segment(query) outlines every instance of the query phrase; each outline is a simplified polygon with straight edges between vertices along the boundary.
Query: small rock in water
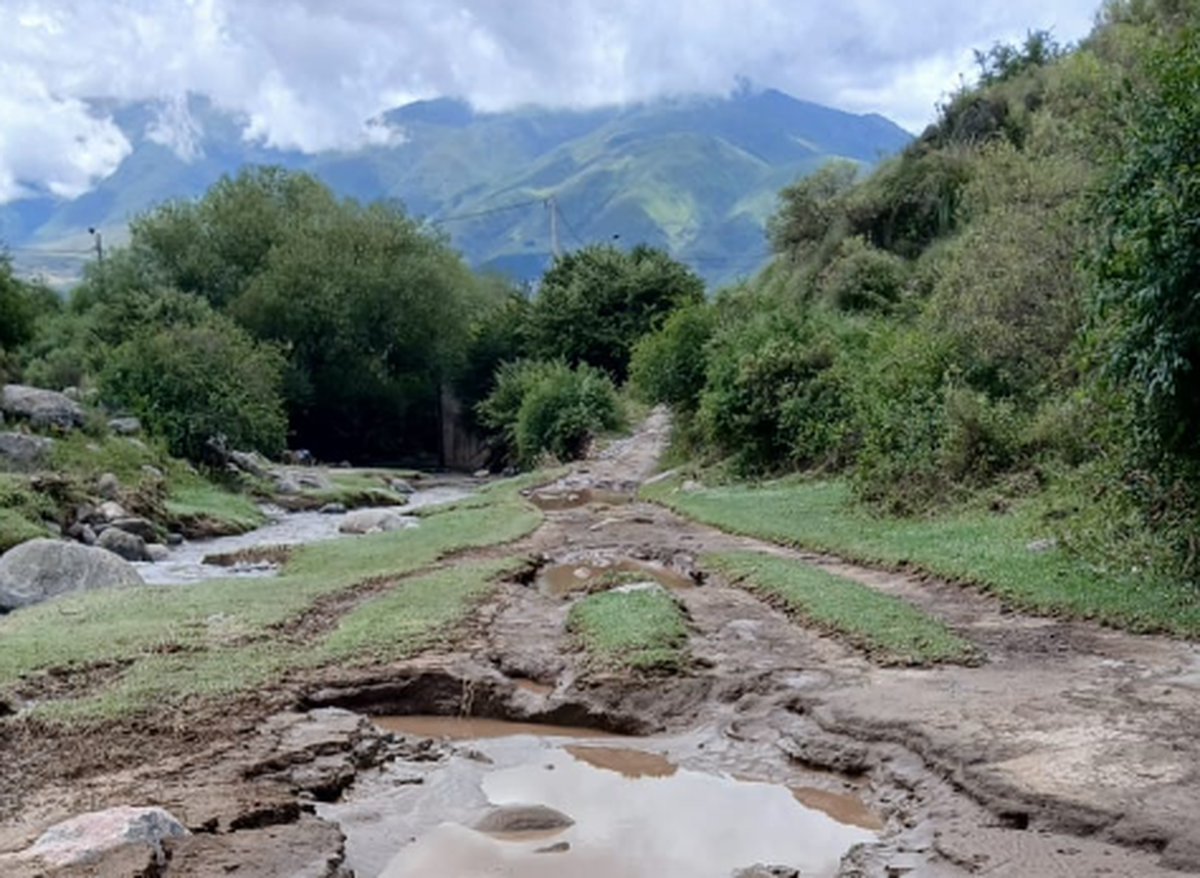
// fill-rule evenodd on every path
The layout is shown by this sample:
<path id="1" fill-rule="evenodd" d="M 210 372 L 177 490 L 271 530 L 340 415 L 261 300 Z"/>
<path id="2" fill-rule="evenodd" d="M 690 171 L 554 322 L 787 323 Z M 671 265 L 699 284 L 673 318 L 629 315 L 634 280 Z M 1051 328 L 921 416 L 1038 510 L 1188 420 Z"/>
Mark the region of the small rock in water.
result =
<path id="1" fill-rule="evenodd" d="M 340 503 L 327 503 L 318 510 L 321 515 L 338 515 L 345 514 L 347 510 L 344 504 Z"/>
<path id="2" fill-rule="evenodd" d="M 508 805 L 495 808 L 476 824 L 476 830 L 487 833 L 540 832 L 567 828 L 574 825 L 574 820 L 560 811 L 541 805 Z"/>
<path id="3" fill-rule="evenodd" d="M 149 544 L 145 547 L 148 560 L 154 563 L 161 563 L 170 559 L 170 551 L 166 546 L 159 544 Z"/>
<path id="4" fill-rule="evenodd" d="M 406 480 L 397 478 L 393 478 L 388 482 L 389 486 L 394 492 L 406 495 L 410 495 L 416 493 L 416 489 L 411 483 Z"/>
<path id="5" fill-rule="evenodd" d="M 570 851 L 570 842 L 562 841 L 560 842 L 536 849 L 534 853 L 541 854 L 565 853 Z"/>
<path id="6" fill-rule="evenodd" d="M 140 537 L 114 527 L 109 527 L 102 532 L 97 541 L 97 546 L 110 552 L 128 561 L 147 561 L 148 557 L 144 540 Z"/>
<path id="7" fill-rule="evenodd" d="M 184 538 L 182 534 L 178 533 L 169 533 L 167 536 L 166 542 L 169 547 L 176 547 L 182 545 L 184 542 Z"/>
<path id="8" fill-rule="evenodd" d="M 394 531 L 406 528 L 408 524 L 402 516 L 390 510 L 382 509 L 364 509 L 348 513 L 340 523 L 338 528 L 340 532 L 352 534 L 364 534 L 383 531 Z"/>
<path id="9" fill-rule="evenodd" d="M 749 868 L 737 870 L 732 874 L 732 878 L 801 878 L 801 872 L 797 869 L 785 866 L 757 864 Z"/>
<path id="10" fill-rule="evenodd" d="M 125 806 L 82 815 L 51 827 L 21 857 L 30 859 L 39 858 L 55 866 L 63 866 L 90 861 L 107 852 L 130 845 L 141 844 L 159 852 L 163 839 L 188 835 L 186 828 L 169 812 L 160 808 L 141 808 Z"/>
<path id="11" fill-rule="evenodd" d="M 479 469 L 473 474 L 474 478 L 481 479 L 489 478 L 491 476 L 491 472 L 486 469 Z"/>

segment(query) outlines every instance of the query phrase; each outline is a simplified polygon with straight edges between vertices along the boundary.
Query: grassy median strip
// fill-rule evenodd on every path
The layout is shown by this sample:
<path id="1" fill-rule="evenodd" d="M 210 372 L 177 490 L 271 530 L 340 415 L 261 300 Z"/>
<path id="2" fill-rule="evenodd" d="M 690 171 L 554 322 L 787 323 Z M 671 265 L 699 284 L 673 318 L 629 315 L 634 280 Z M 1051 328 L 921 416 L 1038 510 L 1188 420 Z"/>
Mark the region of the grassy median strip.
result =
<path id="1" fill-rule="evenodd" d="M 876 515 L 853 504 L 848 485 L 836 480 L 767 483 L 683 490 L 679 478 L 644 487 L 642 495 L 691 518 L 733 532 L 791 546 L 833 553 L 859 562 L 894 567 L 908 564 L 943 578 L 974 583 L 989 590 L 1011 609 L 1092 619 L 1137 632 L 1161 632 L 1192 637 L 1200 636 L 1200 594 L 1195 588 L 1146 575 L 1118 574 L 1100 569 L 1054 545 L 1032 552 L 1028 544 L 1047 535 L 1037 500 L 1021 501 L 1004 514 L 982 509 L 959 509 L 935 517 L 899 518 Z"/>
<path id="2" fill-rule="evenodd" d="M 675 599 L 661 587 L 632 590 L 615 590 L 589 596 L 576 602 L 569 612 L 567 624 L 568 630 L 577 636 L 586 651 L 599 665 L 620 666 L 638 670 L 668 670 L 680 668 L 685 663 L 688 632 L 686 618 Z"/>
<path id="3" fill-rule="evenodd" d="M 493 492 L 488 505 L 429 515 L 414 529 L 314 543 L 297 548 L 277 577 L 224 579 L 186 586 L 109 589 L 73 595 L 22 609 L 0 618 L 0 691 L 31 672 L 117 660 L 134 662 L 122 674 L 114 692 L 91 704 L 94 711 L 109 716 L 166 698 L 240 689 L 256 684 L 282 667 L 312 663 L 312 649 L 300 655 L 274 627 L 310 608 L 317 599 L 372 579 L 404 576 L 427 567 L 458 550 L 504 544 L 531 533 L 541 521 L 541 512 L 519 498 L 515 489 Z M 436 625 L 443 616 L 434 613 L 427 617 L 412 616 L 410 625 Z"/>
<path id="4" fill-rule="evenodd" d="M 703 556 L 702 563 L 717 569 L 749 590 L 776 604 L 802 622 L 840 637 L 860 647 L 878 661 L 888 664 L 924 665 L 945 662 L 970 663 L 979 658 L 973 645 L 956 635 L 939 621 L 900 599 L 796 560 L 754 552 L 731 552 Z"/>
<path id="5" fill-rule="evenodd" d="M 519 557 L 452 566 L 402 580 L 395 588 L 380 596 L 364 603 L 345 615 L 317 649 L 317 655 L 328 660 L 356 660 L 386 661 L 404 658 L 432 644 L 455 624 L 462 621 L 480 598 L 490 592 L 495 582 L 506 573 L 514 572 L 527 562 Z"/>

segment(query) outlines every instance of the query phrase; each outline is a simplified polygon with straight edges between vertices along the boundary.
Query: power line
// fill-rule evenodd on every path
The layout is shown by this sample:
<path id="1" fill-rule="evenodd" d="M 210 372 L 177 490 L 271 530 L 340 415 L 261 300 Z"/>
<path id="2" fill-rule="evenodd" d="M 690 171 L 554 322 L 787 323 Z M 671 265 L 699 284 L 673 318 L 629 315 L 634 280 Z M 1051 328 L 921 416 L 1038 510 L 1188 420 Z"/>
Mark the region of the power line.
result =
<path id="1" fill-rule="evenodd" d="M 543 204 L 544 199 L 537 198 L 499 207 L 460 214 L 432 218 L 429 222 L 435 224 L 473 219 L 536 205 Z"/>

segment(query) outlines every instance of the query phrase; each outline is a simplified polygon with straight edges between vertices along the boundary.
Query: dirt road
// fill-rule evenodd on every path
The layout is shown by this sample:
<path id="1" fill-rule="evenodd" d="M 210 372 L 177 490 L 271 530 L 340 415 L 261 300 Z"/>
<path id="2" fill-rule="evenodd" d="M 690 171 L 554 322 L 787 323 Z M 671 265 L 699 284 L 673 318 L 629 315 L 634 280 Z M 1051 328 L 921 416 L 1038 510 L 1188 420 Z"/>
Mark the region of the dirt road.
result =
<path id="1" fill-rule="evenodd" d="M 538 569 L 499 587 L 471 622 L 441 649 L 400 665 L 354 670 L 330 668 L 281 682 L 278 688 L 174 728 L 104 727 L 73 742 L 46 740 L 41 758 L 30 735 L 7 742 L 22 757 L 29 789 L 0 831 L 0 853 L 18 850 L 52 820 L 90 806 L 149 801 L 169 807 L 200 833 L 180 845 L 158 875 L 216 875 L 234 866 L 251 875 L 344 875 L 342 836 L 335 824 L 315 816 L 313 802 L 332 802 L 375 765 L 437 763 L 449 746 L 413 739 L 391 740 L 343 708 L 379 714 L 473 714 L 641 733 L 680 733 L 680 758 L 690 765 L 788 779 L 799 770 L 833 794 L 853 790 L 884 822 L 878 843 L 857 848 L 842 864 L 842 875 L 1151 876 L 1200 873 L 1200 650 L 1193 644 L 1006 612 L 994 600 L 971 589 L 780 549 L 690 523 L 654 505 L 626 500 L 653 471 L 669 425 L 659 412 L 630 438 L 616 443 L 534 497 L 547 509 L 545 525 L 515 549 L 537 558 Z M 774 552 L 817 565 L 911 601 L 973 643 L 985 658 L 980 666 L 878 667 L 857 650 L 794 623 L 750 594 L 697 567 L 702 552 L 747 548 Z M 690 618 L 690 669 L 670 676 L 640 676 L 589 669 L 564 627 L 570 597 L 542 586 L 553 569 L 596 570 L 633 562 L 696 585 L 674 590 Z"/>

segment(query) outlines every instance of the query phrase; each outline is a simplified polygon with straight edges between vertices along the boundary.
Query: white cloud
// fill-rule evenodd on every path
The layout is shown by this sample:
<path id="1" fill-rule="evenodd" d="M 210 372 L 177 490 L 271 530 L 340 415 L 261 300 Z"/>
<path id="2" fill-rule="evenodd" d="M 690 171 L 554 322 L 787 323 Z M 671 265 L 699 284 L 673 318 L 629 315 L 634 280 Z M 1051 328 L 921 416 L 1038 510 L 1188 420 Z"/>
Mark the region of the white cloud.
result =
<path id="1" fill-rule="evenodd" d="M 182 99 L 189 92 L 199 92 L 249 120 L 246 136 L 276 146 L 310 151 L 378 142 L 397 135 L 363 123 L 404 100 L 444 95 L 465 97 L 486 110 L 530 103 L 582 106 L 644 99 L 664 94 L 729 92 L 739 75 L 807 99 L 862 112 L 880 112 L 915 130 L 931 119 L 937 102 L 969 67 L 970 49 L 1021 37 L 1027 29 L 1050 28 L 1064 41 L 1086 33 L 1097 0 L 986 0 L 967 6 L 953 0 L 900 3 L 888 0 L 511 0 L 206 0 L 5 0 L 0 9 L 0 111 L 5 121 L 0 140 L 0 202 L 21 194 L 21 180 L 37 181 L 69 194 L 110 170 L 129 147 L 110 124 L 87 115 L 82 98 L 168 99 L 152 135 L 182 155 L 195 157 L 200 137 Z"/>

